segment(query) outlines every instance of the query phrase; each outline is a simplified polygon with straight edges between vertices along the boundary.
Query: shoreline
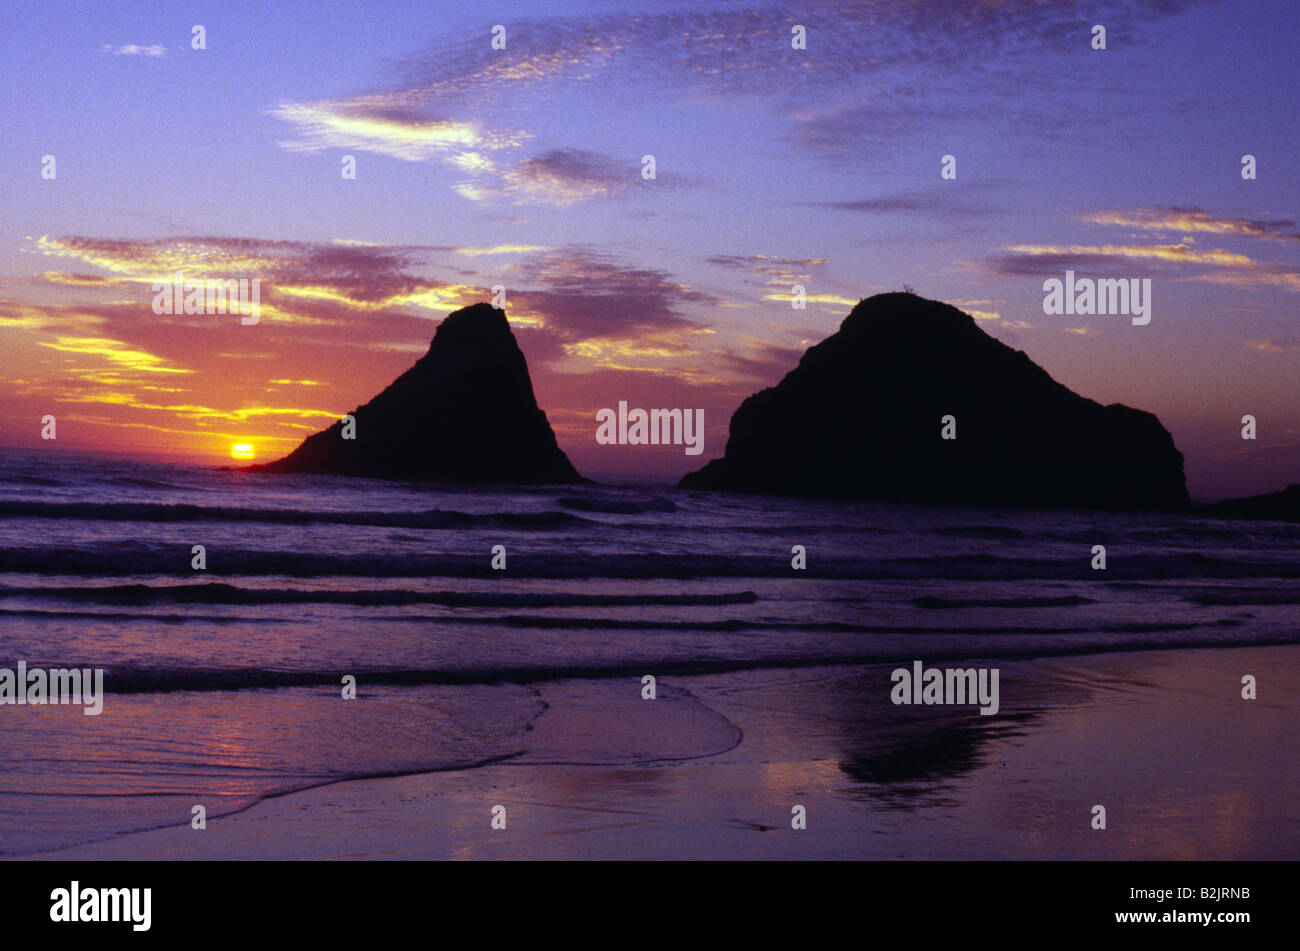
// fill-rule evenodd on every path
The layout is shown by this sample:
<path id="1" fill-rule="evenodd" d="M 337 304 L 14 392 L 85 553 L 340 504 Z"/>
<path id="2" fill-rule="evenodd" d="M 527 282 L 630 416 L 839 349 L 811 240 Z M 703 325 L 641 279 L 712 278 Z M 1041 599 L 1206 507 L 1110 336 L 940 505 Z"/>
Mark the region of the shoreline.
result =
<path id="1" fill-rule="evenodd" d="M 888 699 L 890 665 L 835 666 L 662 677 L 657 701 L 642 701 L 639 682 L 563 681 L 533 685 L 548 706 L 519 755 L 492 765 L 335 782 L 263 798 L 244 809 L 209 819 L 206 831 L 173 825 L 46 852 L 11 856 L 10 861 L 146 859 L 895 859 L 1247 859 L 1300 857 L 1300 803 L 1277 792 L 1296 787 L 1300 770 L 1293 724 L 1300 707 L 1300 645 L 1108 652 L 1000 662 L 1002 697 L 1000 714 L 983 718 L 975 707 L 895 707 Z M 1258 677 L 1260 700 L 1240 699 L 1242 674 Z M 1093 805 L 1107 807 L 1107 830 L 1091 829 Z M 506 829 L 492 829 L 492 808 L 506 806 Z M 791 829 L 793 807 L 806 809 L 807 828 Z"/>

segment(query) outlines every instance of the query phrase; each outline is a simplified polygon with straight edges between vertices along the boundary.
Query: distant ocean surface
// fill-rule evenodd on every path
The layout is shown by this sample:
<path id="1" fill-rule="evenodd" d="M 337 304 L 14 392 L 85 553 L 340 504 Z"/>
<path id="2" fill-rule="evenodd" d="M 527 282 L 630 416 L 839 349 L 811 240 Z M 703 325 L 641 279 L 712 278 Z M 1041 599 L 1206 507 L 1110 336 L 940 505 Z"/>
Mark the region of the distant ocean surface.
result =
<path id="1" fill-rule="evenodd" d="M 529 683 L 828 664 L 1011 658 L 1118 650 L 1300 643 L 1300 529 L 1287 523 L 1062 511 L 1036 512 L 786 500 L 623 486 L 468 489 L 32 455 L 0 459 L 0 667 L 103 667 L 107 694 L 102 716 L 88 718 L 79 707 L 0 707 L 0 855 L 27 853 L 190 820 L 195 802 L 217 816 L 277 794 L 349 778 L 469 768 L 518 756 L 543 705 Z M 359 701 L 341 701 L 342 677 L 357 677 Z M 207 571 L 191 570 L 191 546 L 206 546 Z M 1091 570 L 1092 546 L 1106 546 L 1107 570 Z M 790 568 L 794 545 L 806 547 L 807 570 Z M 506 571 L 489 567 L 495 545 L 506 547 Z"/>

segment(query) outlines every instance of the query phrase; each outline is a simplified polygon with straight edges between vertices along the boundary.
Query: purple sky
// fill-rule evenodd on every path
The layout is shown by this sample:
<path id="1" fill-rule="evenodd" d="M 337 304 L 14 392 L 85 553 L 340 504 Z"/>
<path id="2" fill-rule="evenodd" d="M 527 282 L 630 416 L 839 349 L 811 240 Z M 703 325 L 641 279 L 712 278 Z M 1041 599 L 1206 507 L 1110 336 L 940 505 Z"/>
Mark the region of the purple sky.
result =
<path id="1" fill-rule="evenodd" d="M 232 443 L 250 443 L 265 461 L 370 397 L 425 351 L 437 320 L 500 284 L 542 406 L 581 471 L 675 476 L 722 452 L 730 413 L 744 396 L 776 381 L 863 296 L 904 287 L 957 305 L 1082 395 L 1155 411 L 1185 454 L 1193 497 L 1256 493 L 1300 481 L 1300 230 L 1294 2 L 939 0 L 798 4 L 634 2 L 415 6 L 407 3 L 289 3 L 133 4 L 127 9 L 9 0 L 0 14 L 6 213 L 0 223 L 0 445 L 40 447 L 40 417 L 57 416 L 59 450 L 111 450 L 208 462 L 229 461 Z M 705 454 L 596 445 L 595 412 L 623 400 L 642 407 L 704 407 Z M 255 327 L 226 316 L 155 316 L 151 282 L 180 268 L 190 277 L 261 278 L 263 314 Z M 1069 269 L 1084 277 L 1151 279 L 1152 321 L 1137 327 L 1125 316 L 1046 316 L 1042 282 Z M 1258 440 L 1241 440 L 1242 415 L 1257 417 Z M 956 157 L 956 180 L 940 178 L 942 156 Z M 793 285 L 807 288 L 807 309 L 790 307 Z M 1106 26 L 1106 50 L 1092 49 L 1092 25 Z M 806 27 L 807 49 L 791 48 L 792 26 Z M 191 49 L 192 26 L 204 26 L 207 49 Z M 1245 154 L 1256 157 L 1257 178 L 1242 180 Z M 505 26 L 505 49 L 492 49 L 493 25 Z M 657 178 L 641 177 L 644 155 L 654 155 Z M 356 179 L 340 175 L 344 156 L 355 157 Z M 41 177 L 45 155 L 55 158 L 55 179 Z"/>

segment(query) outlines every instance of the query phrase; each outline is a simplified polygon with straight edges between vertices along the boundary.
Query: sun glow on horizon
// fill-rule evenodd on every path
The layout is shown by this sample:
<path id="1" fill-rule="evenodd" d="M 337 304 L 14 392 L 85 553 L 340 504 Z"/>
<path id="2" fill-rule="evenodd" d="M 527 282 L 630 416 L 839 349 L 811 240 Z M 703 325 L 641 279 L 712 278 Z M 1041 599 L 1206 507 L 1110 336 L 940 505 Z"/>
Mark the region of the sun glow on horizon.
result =
<path id="1" fill-rule="evenodd" d="M 231 455 L 233 459 L 250 460 L 254 458 L 254 448 L 252 444 L 246 443 L 237 443 L 232 445 L 231 450 Z"/>

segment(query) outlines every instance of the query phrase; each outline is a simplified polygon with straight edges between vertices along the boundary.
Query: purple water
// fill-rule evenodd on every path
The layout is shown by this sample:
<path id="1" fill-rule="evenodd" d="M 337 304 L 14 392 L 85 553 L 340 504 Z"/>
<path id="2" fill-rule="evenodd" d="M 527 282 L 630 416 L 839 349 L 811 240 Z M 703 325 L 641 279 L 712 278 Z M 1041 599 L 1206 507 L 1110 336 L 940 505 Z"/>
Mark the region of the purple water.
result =
<path id="1" fill-rule="evenodd" d="M 1017 511 L 817 502 L 683 492 L 667 487 L 595 486 L 478 490 L 65 458 L 13 456 L 0 461 L 0 667 L 103 667 L 107 694 L 103 715 L 87 718 L 79 707 L 0 707 L 0 854 L 32 852 L 137 829 L 188 822 L 195 801 L 217 815 L 279 793 L 358 776 L 466 768 L 528 754 L 532 722 L 544 707 L 528 684 L 557 679 L 604 680 L 676 673 L 950 658 L 1005 658 L 1113 650 L 1300 643 L 1300 532 L 1293 524 L 1225 521 L 1172 515 Z M 640 761 L 693 754 L 678 739 L 637 751 Z M 343 676 L 357 677 L 358 701 L 341 700 Z M 207 570 L 191 569 L 192 545 L 206 547 Z M 1106 546 L 1107 570 L 1092 570 L 1092 546 Z M 807 569 L 790 567 L 795 545 L 806 548 Z M 506 547 L 506 570 L 489 565 L 496 545 Z"/>

